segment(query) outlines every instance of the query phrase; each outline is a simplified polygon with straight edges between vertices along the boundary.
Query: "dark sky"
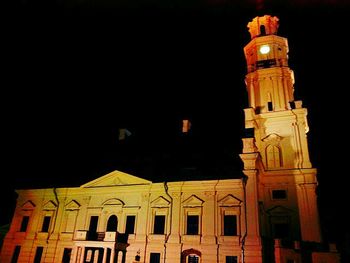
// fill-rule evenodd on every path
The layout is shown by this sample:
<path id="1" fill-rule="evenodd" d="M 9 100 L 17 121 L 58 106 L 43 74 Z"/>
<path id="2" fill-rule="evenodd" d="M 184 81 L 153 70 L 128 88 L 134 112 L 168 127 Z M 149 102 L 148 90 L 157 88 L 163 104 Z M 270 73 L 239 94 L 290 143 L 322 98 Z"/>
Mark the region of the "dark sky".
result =
<path id="1" fill-rule="evenodd" d="M 236 176 L 242 167 L 237 155 L 241 152 L 241 139 L 244 135 L 243 108 L 248 107 L 244 81 L 246 71 L 243 48 L 251 40 L 246 25 L 257 15 L 270 14 L 280 17 L 279 35 L 289 38 L 289 63 L 295 74 L 295 98 L 303 101 L 309 112 L 309 137 L 311 160 L 318 170 L 320 209 L 327 238 L 334 239 L 341 235 L 337 225 L 350 219 L 339 211 L 338 199 L 345 197 L 347 172 L 343 170 L 347 158 L 340 152 L 347 149 L 347 103 L 349 47 L 347 41 L 350 24 L 347 17 L 350 7 L 345 1 L 274 1 L 195 0 L 191 1 L 158 0 L 115 1 L 9 1 L 3 11 L 2 52 L 1 127 L 1 175 L 6 179 L 0 196 L 7 199 L 9 205 L 0 214 L 1 224 L 9 220 L 14 202 L 14 189 L 62 186 L 77 186 L 117 169 L 153 180 L 181 180 L 179 163 L 189 167 L 199 167 L 195 176 L 206 178 L 218 174 L 222 177 Z M 181 137 L 181 118 L 192 119 L 193 129 L 189 139 Z M 118 142 L 118 130 L 126 126 L 132 133 L 127 142 Z"/>

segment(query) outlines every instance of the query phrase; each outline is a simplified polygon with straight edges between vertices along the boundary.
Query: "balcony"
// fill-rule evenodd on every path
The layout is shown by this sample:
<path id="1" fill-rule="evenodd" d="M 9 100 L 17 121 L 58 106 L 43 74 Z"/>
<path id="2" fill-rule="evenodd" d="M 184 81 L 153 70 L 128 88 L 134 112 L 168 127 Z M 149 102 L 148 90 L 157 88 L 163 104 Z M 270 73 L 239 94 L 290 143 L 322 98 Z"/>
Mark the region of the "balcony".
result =
<path id="1" fill-rule="evenodd" d="M 85 241 L 105 241 L 110 242 L 127 243 L 128 239 L 128 234 L 121 233 L 115 232 L 117 231 L 97 232 L 90 232 L 86 230 L 77 230 L 74 235 L 74 240 Z"/>

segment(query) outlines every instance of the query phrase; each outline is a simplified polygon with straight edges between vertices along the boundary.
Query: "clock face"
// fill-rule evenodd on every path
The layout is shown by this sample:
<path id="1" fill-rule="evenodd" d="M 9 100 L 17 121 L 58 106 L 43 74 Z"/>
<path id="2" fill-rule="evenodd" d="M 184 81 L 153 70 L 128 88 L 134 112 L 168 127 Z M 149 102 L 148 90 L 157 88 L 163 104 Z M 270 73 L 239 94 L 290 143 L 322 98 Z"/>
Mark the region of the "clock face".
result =
<path id="1" fill-rule="evenodd" d="M 263 54 L 268 54 L 270 52 L 270 48 L 269 45 L 262 45 L 259 49 L 260 53 Z"/>

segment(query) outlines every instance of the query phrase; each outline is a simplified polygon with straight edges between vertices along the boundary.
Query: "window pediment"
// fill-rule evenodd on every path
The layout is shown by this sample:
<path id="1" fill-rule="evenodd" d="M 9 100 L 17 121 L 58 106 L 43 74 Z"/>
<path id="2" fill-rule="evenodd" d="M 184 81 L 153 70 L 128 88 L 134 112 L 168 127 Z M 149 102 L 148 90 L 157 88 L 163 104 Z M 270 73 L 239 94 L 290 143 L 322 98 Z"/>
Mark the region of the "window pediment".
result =
<path id="1" fill-rule="evenodd" d="M 268 212 L 266 213 L 272 216 L 288 215 L 292 215 L 295 214 L 295 211 L 291 209 L 287 208 L 283 206 L 276 206 L 269 209 L 265 212 Z"/>
<path id="2" fill-rule="evenodd" d="M 198 207 L 203 205 L 204 201 L 195 195 L 193 195 L 191 196 L 184 201 L 183 202 L 183 206 L 186 207 Z"/>
<path id="3" fill-rule="evenodd" d="M 31 210 L 35 209 L 36 205 L 30 200 L 28 200 L 21 205 L 23 206 L 21 206 L 23 210 Z"/>
<path id="4" fill-rule="evenodd" d="M 152 201 L 151 203 L 151 207 L 155 207 L 160 208 L 165 207 L 169 207 L 170 203 L 171 202 L 162 196 L 159 196 L 159 197 Z"/>
<path id="5" fill-rule="evenodd" d="M 231 194 L 228 195 L 218 201 L 219 206 L 231 207 L 236 206 L 240 206 L 242 202 L 242 200 L 240 200 L 240 199 L 236 197 Z"/>
<path id="6" fill-rule="evenodd" d="M 51 200 L 47 202 L 46 202 L 43 207 L 43 210 L 55 210 L 57 208 L 57 204 Z"/>
<path id="7" fill-rule="evenodd" d="M 262 139 L 263 142 L 267 142 L 274 145 L 278 144 L 283 138 L 283 137 L 275 133 L 272 133 L 268 135 Z"/>
<path id="8" fill-rule="evenodd" d="M 79 209 L 81 205 L 76 201 L 75 200 L 71 200 L 70 202 L 66 204 L 65 209 L 68 210 L 75 210 Z"/>

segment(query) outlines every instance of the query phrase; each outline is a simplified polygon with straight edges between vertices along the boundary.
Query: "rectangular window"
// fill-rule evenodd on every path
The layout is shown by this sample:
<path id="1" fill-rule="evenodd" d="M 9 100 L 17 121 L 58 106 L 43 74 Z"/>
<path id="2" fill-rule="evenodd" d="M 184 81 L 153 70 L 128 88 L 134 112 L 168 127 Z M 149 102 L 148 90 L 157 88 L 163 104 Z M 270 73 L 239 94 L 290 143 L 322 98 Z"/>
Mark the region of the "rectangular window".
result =
<path id="1" fill-rule="evenodd" d="M 29 220 L 29 216 L 23 216 L 21 225 L 20 230 L 20 232 L 26 232 L 27 230 L 27 228 Z"/>
<path id="2" fill-rule="evenodd" d="M 165 226 L 165 215 L 156 215 L 154 221 L 154 229 L 153 233 L 156 234 L 164 234 Z"/>
<path id="3" fill-rule="evenodd" d="M 226 260 L 225 263 L 238 263 L 238 259 L 237 256 L 226 256 Z"/>
<path id="4" fill-rule="evenodd" d="M 71 248 L 64 248 L 64 251 L 62 259 L 62 263 L 69 263 L 70 261 L 71 254 L 72 250 Z"/>
<path id="5" fill-rule="evenodd" d="M 160 253 L 150 253 L 150 263 L 160 263 Z"/>
<path id="6" fill-rule="evenodd" d="M 288 238 L 289 236 L 289 224 L 287 223 L 275 223 L 274 226 L 274 237 L 277 238 Z"/>
<path id="7" fill-rule="evenodd" d="M 224 236 L 236 236 L 237 234 L 237 216 L 235 215 L 224 215 Z"/>
<path id="8" fill-rule="evenodd" d="M 17 263 L 19 257 L 21 246 L 16 246 L 14 252 L 12 256 L 11 263 Z"/>
<path id="9" fill-rule="evenodd" d="M 41 232 L 48 232 L 49 230 L 50 223 L 51 219 L 51 216 L 45 216 L 44 218 Z"/>
<path id="10" fill-rule="evenodd" d="M 199 216 L 197 215 L 188 215 L 187 218 L 187 230 L 186 234 L 189 235 L 198 235 L 199 233 Z"/>
<path id="11" fill-rule="evenodd" d="M 286 190 L 272 190 L 272 199 L 285 199 L 287 198 L 287 194 Z"/>
<path id="12" fill-rule="evenodd" d="M 40 263 L 41 261 L 43 251 L 43 247 L 37 247 L 34 259 L 34 262 L 32 263 Z"/>
<path id="13" fill-rule="evenodd" d="M 273 111 L 273 106 L 272 102 L 268 102 L 268 111 Z"/>
<path id="14" fill-rule="evenodd" d="M 134 234 L 135 232 L 135 218 L 137 217 L 133 216 L 127 216 L 126 221 L 125 233 L 128 234 Z"/>
<path id="15" fill-rule="evenodd" d="M 89 230 L 88 235 L 88 239 L 91 240 L 97 240 L 97 229 L 98 221 L 99 217 L 97 216 L 91 216 L 90 219 Z"/>

